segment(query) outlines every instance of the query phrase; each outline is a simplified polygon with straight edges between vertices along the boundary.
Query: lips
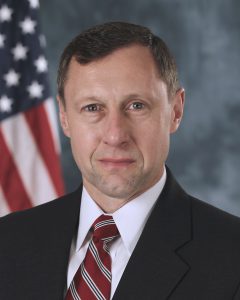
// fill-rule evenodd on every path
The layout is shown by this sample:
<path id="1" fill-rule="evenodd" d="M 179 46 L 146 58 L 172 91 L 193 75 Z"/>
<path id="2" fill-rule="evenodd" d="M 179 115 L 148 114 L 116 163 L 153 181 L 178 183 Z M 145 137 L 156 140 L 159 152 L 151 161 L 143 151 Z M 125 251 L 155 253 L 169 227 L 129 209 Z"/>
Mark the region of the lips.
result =
<path id="1" fill-rule="evenodd" d="M 135 162 L 133 159 L 129 158 L 101 158 L 103 159 L 99 159 L 99 162 L 105 166 L 108 167 L 114 167 L 118 168 L 122 167 L 126 167 L 130 165 Z"/>

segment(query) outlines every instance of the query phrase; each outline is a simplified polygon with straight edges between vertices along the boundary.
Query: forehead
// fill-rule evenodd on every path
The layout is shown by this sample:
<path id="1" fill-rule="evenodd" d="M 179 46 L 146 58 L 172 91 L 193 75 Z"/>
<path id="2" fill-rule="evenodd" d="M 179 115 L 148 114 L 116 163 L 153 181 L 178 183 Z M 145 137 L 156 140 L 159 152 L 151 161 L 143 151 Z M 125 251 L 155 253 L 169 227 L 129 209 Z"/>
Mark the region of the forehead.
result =
<path id="1" fill-rule="evenodd" d="M 82 77 L 85 75 L 90 76 L 99 71 L 103 74 L 111 72 L 112 73 L 116 73 L 124 72 L 128 74 L 135 73 L 136 69 L 138 69 L 138 72 L 151 73 L 157 76 L 159 75 L 155 61 L 151 52 L 147 47 L 139 45 L 133 45 L 121 48 L 116 50 L 110 54 L 102 58 L 94 60 L 92 62 L 85 64 L 81 64 L 73 57 L 70 62 L 68 69 L 67 75 L 67 79 L 74 77 L 74 75 L 81 73 Z"/>
<path id="2" fill-rule="evenodd" d="M 132 45 L 132 46 L 119 49 L 105 57 L 86 64 L 79 64 L 74 57 L 70 62 L 67 79 L 65 85 L 65 98 L 77 99 L 86 97 L 105 98 L 112 98 L 116 99 L 122 96 L 132 94 L 145 95 L 156 94 L 161 89 L 165 89 L 165 83 L 161 80 L 153 57 L 150 51 L 147 47 L 136 45 Z"/>

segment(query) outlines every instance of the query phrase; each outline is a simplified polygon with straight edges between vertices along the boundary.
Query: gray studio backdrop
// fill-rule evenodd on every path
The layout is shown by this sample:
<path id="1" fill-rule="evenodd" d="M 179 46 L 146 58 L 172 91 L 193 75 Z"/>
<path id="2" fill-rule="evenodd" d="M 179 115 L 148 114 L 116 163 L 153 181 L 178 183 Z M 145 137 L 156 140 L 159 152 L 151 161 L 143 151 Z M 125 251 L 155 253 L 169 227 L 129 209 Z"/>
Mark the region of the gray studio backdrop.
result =
<path id="1" fill-rule="evenodd" d="M 184 188 L 192 194 L 214 205 L 232 213 L 240 216 L 240 136 L 239 132 L 240 122 L 240 0 L 213 0 L 209 1 L 195 0 L 91 0 L 41 0 L 41 11 L 42 27 L 46 36 L 47 44 L 46 52 L 49 62 L 50 79 L 53 93 L 56 92 L 55 80 L 58 61 L 60 55 L 67 42 L 82 30 L 95 24 L 112 20 L 119 20 L 142 24 L 151 28 L 153 32 L 159 35 L 166 41 L 176 58 L 182 84 L 186 90 L 186 103 L 184 120 L 178 133 L 172 137 L 171 151 L 168 164 Z M 68 140 L 61 135 L 62 147 L 62 162 L 67 192 L 77 188 L 81 178 L 72 158 Z"/>

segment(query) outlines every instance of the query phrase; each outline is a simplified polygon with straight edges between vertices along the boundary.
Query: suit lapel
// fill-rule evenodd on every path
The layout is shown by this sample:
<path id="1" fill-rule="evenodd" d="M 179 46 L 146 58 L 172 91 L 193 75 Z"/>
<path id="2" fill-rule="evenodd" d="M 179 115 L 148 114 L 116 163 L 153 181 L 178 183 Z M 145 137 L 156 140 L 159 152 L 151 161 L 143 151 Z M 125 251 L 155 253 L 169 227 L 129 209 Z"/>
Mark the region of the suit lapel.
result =
<path id="1" fill-rule="evenodd" d="M 184 262 L 178 254 L 179 249 L 191 239 L 191 224 L 190 201 L 188 197 L 174 179 L 169 170 L 168 171 L 166 184 L 147 223 L 136 247 L 124 272 L 114 296 L 112 300 L 129 299 L 133 300 L 136 299 L 156 299 L 161 300 L 167 298 L 180 282 L 189 269 L 188 265 Z"/>

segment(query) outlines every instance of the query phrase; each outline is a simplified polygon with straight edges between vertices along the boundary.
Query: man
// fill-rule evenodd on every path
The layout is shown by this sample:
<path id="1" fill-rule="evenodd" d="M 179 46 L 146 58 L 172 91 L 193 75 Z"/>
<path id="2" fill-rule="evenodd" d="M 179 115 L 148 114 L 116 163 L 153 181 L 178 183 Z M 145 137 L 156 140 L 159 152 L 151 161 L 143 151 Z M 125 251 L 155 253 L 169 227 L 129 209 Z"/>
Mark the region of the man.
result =
<path id="1" fill-rule="evenodd" d="M 113 22 L 97 26 L 80 34 L 67 46 L 61 58 L 58 76 L 58 98 L 61 124 L 65 135 L 69 137 L 74 158 L 82 174 L 83 186 L 69 195 L 27 211 L 13 214 L 0 220 L 0 299 L 32 299 L 36 300 L 87 299 L 139 300 L 143 299 L 200 300 L 216 300 L 240 299 L 240 223 L 239 219 L 210 206 L 188 195 L 182 190 L 165 164 L 169 149 L 170 135 L 178 129 L 183 114 L 184 91 L 179 84 L 175 62 L 163 41 L 146 28 L 128 23 Z"/>

